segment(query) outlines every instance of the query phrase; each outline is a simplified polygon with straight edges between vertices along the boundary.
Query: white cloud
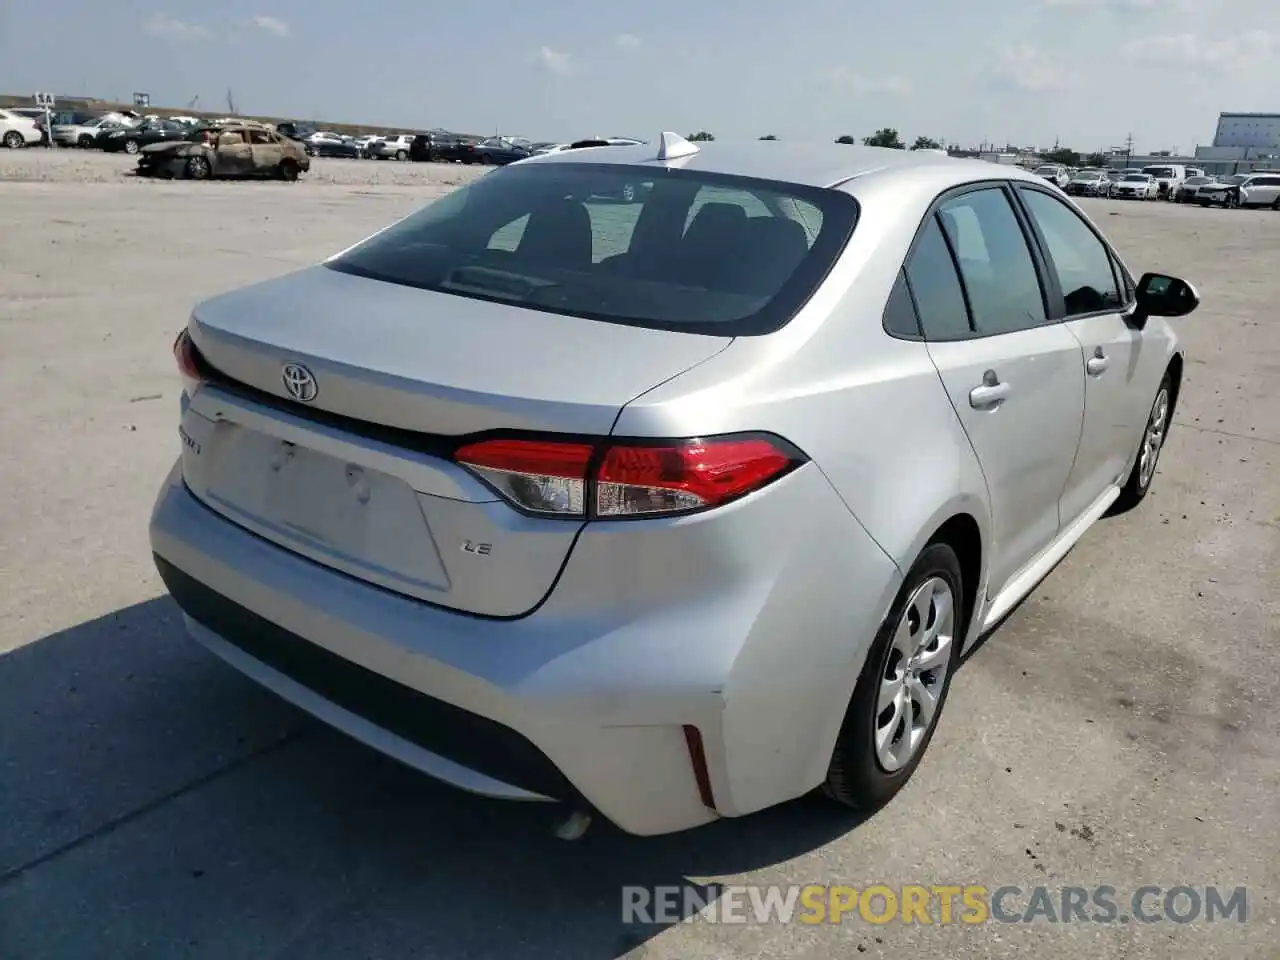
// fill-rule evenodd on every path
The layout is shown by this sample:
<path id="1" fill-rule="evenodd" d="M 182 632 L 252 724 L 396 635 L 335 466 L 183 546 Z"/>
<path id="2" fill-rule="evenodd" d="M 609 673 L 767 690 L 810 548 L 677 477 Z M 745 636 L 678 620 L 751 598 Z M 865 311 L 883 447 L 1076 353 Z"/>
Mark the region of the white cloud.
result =
<path id="1" fill-rule="evenodd" d="M 1212 39 L 1191 33 L 1140 38 L 1125 44 L 1122 48 L 1123 54 L 1134 62 L 1146 65 L 1176 67 L 1195 66 L 1220 70 L 1229 70 L 1250 66 L 1271 56 L 1273 52 L 1280 51 L 1280 39 L 1264 30 L 1243 31 L 1222 39 Z"/>
<path id="2" fill-rule="evenodd" d="M 1069 85 L 1067 72 L 1038 49 L 1028 44 L 1021 44 L 1005 49 L 998 62 L 992 69 L 990 79 L 995 87 L 1024 93 L 1046 93 L 1066 90 Z"/>
<path id="3" fill-rule="evenodd" d="M 844 67 L 837 67 L 827 72 L 826 78 L 831 85 L 856 95 L 873 95 L 878 94 L 896 96 L 904 96 L 910 94 L 912 87 L 905 78 L 895 75 L 883 75 L 869 76 L 852 71 Z"/>
<path id="4" fill-rule="evenodd" d="M 282 20 L 268 15 L 258 15 L 252 18 L 253 25 L 263 31 L 279 37 L 286 38 L 292 35 L 290 26 Z"/>
<path id="5" fill-rule="evenodd" d="M 182 21 L 175 18 L 165 13 L 156 13 L 142 23 L 142 29 L 147 35 L 181 41 L 190 41 L 207 40 L 213 37 L 212 31 L 203 26 Z"/>
<path id="6" fill-rule="evenodd" d="M 615 37 L 615 46 L 622 48 L 636 48 L 642 45 L 642 39 L 634 34 L 624 33 Z"/>
<path id="7" fill-rule="evenodd" d="M 563 76 L 573 72 L 573 66 L 570 56 L 565 53 L 556 51 L 548 46 L 542 46 L 534 56 L 534 62 L 543 69 L 550 73 Z"/>

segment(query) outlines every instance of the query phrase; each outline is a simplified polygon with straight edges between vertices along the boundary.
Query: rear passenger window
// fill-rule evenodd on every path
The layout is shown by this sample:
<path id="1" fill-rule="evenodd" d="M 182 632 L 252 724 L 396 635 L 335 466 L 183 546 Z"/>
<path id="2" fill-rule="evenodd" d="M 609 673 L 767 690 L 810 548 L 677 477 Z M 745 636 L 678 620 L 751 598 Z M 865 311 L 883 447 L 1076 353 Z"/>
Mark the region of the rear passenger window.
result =
<path id="1" fill-rule="evenodd" d="M 883 320 L 884 328 L 891 334 L 899 337 L 917 339 L 922 336 L 915 308 L 908 288 L 904 271 L 900 271 L 887 301 Z"/>
<path id="2" fill-rule="evenodd" d="M 733 205 L 741 208 L 747 217 L 772 216 L 771 211 L 758 197 L 749 191 L 709 185 L 699 189 L 686 215 L 685 230 L 689 228 L 702 207 L 708 204 Z"/>
<path id="3" fill-rule="evenodd" d="M 905 273 L 918 311 L 919 321 L 927 340 L 951 340 L 967 338 L 972 334 L 962 288 L 951 256 L 936 217 L 930 217 L 906 266 Z"/>
<path id="4" fill-rule="evenodd" d="M 938 214 L 955 251 L 968 300 L 975 332 L 981 335 L 1007 333 L 1043 325 L 1047 320 L 1039 278 L 1024 234 L 1004 190 L 998 187 L 965 193 L 943 205 Z"/>
<path id="5" fill-rule="evenodd" d="M 1059 200 L 1039 191 L 1025 189 L 1020 191 L 1045 240 L 1049 257 L 1057 271 L 1064 298 L 1067 316 L 1120 308 L 1124 302 L 1117 287 L 1109 251 L 1079 215 Z"/>

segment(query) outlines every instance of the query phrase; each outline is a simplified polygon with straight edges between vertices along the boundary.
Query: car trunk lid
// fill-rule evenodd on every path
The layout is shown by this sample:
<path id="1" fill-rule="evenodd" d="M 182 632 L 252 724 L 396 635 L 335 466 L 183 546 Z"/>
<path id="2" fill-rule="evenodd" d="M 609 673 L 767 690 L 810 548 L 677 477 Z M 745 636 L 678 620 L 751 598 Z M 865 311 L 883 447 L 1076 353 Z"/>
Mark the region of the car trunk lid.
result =
<path id="1" fill-rule="evenodd" d="M 519 616 L 536 607 L 552 586 L 583 523 L 521 514 L 447 455 L 460 438 L 500 429 L 605 436 L 628 401 L 722 351 L 731 339 L 651 330 L 564 316 L 359 278 L 320 266 L 213 299 L 199 306 L 189 328 L 193 342 L 216 375 L 193 395 L 182 420 L 184 474 L 194 494 L 225 517 L 290 550 L 378 585 L 444 606 L 490 616 Z M 318 389 L 300 401 L 285 384 L 288 364 L 296 388 L 300 369 Z"/>

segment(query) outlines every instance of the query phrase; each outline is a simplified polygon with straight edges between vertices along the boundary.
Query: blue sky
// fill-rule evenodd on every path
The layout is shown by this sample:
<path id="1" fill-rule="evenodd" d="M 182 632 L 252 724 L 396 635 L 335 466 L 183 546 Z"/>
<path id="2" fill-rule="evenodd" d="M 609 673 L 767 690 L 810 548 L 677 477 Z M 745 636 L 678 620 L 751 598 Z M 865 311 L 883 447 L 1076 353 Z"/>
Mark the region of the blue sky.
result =
<path id="1" fill-rule="evenodd" d="M 189 0 L 0 0 L 0 84 L 6 93 L 40 90 L 125 97 L 146 90 L 156 105 L 184 105 L 198 94 L 203 108 L 222 109 L 230 87 L 240 111 L 332 120 L 508 133 L 546 139 L 710 130 L 719 137 L 827 138 L 896 126 L 908 139 L 920 134 L 968 144 L 986 140 L 1048 145 L 1057 139 L 1082 151 L 1119 143 L 1132 131 L 1137 149 L 1184 149 L 1210 142 L 1219 110 L 1280 110 L 1280 34 L 1271 0 L 1235 0 L 1222 15 L 1210 0 L 902 0 L 872 3 L 843 0 L 523 0 L 230 0 L 222 5 Z"/>

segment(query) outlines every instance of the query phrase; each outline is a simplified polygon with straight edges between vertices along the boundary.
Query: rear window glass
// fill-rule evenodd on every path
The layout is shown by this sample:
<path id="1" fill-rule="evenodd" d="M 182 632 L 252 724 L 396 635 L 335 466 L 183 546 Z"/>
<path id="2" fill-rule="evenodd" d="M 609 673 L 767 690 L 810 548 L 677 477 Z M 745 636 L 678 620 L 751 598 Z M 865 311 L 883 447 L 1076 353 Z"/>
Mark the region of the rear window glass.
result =
<path id="1" fill-rule="evenodd" d="M 331 269 L 393 283 L 517 305 L 527 309 L 655 328 L 728 336 L 763 334 L 783 326 L 820 285 L 853 230 L 858 205 L 850 195 L 827 189 L 676 169 L 597 164 L 529 163 L 508 166 L 479 178 L 327 263 Z"/>

